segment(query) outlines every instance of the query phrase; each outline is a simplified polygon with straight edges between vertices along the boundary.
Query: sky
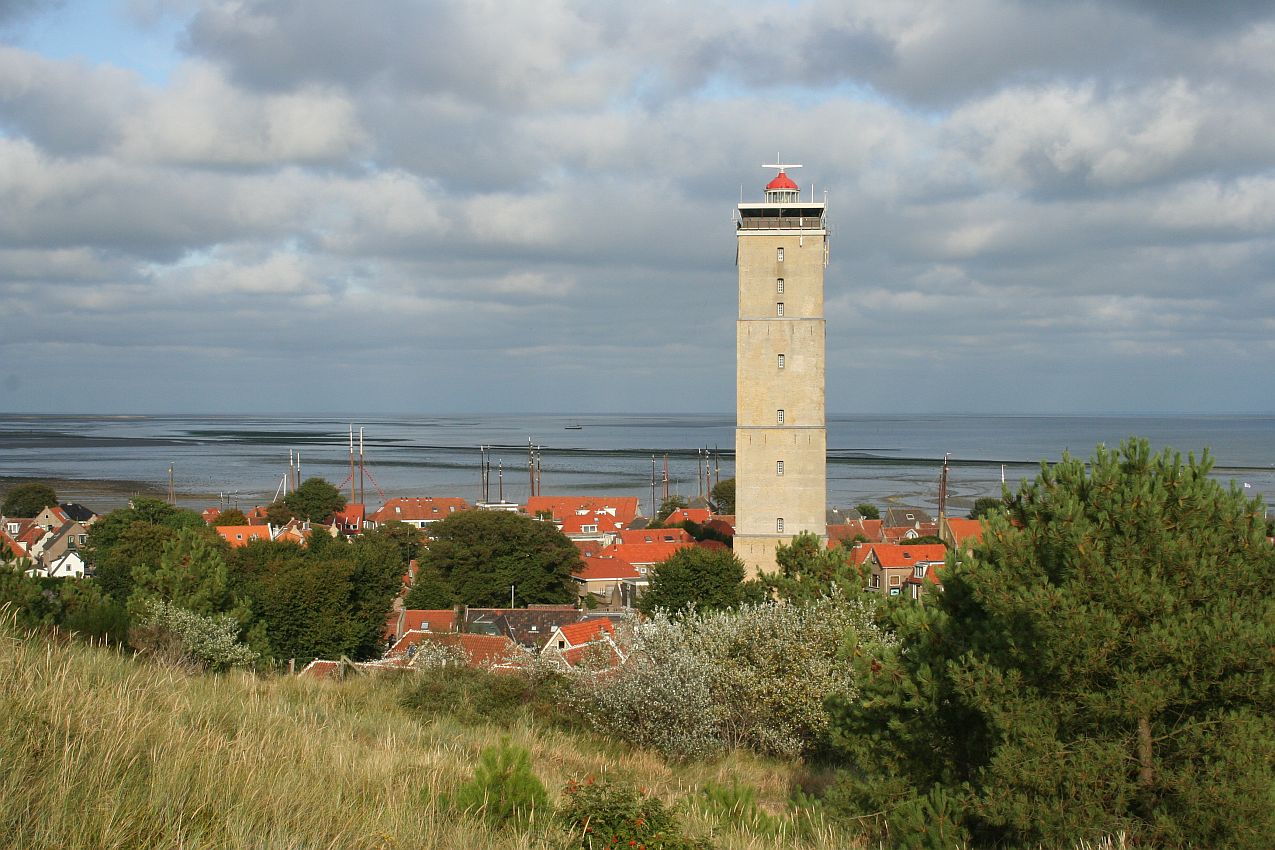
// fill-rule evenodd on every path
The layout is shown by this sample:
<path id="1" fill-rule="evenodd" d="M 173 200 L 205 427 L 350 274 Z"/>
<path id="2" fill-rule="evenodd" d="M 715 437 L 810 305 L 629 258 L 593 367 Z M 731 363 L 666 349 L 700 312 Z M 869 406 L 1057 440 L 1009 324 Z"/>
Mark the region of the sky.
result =
<path id="1" fill-rule="evenodd" d="M 829 202 L 831 257 L 826 276 L 829 413 L 1275 412 L 1275 5 L 1270 2 L 933 0 L 662 2 L 249 0 L 0 1 L 0 412 L 560 412 L 725 413 L 734 409 L 736 284 L 733 212 L 740 199 L 759 200 L 775 156 L 804 165 L 791 176 Z"/>

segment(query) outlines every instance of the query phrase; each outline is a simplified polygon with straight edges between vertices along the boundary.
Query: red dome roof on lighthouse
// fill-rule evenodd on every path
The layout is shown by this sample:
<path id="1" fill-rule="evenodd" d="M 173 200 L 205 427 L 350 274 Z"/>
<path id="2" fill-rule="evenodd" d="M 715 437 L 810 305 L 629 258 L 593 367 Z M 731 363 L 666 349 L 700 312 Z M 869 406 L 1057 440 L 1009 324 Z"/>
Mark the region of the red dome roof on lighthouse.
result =
<path id="1" fill-rule="evenodd" d="M 796 191 L 800 189 L 795 182 L 781 169 L 776 177 L 771 180 L 765 187 L 765 191 L 787 190 Z"/>

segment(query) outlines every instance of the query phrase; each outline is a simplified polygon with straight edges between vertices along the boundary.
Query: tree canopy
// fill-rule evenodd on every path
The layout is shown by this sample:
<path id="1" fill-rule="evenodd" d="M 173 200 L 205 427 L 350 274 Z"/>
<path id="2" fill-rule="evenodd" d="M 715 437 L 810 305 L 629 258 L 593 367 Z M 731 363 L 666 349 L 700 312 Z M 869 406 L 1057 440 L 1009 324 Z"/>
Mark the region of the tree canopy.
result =
<path id="1" fill-rule="evenodd" d="M 818 536 L 811 532 L 803 532 L 792 539 L 791 544 L 780 544 L 776 551 L 776 559 L 779 569 L 774 573 L 763 573 L 759 578 L 778 598 L 791 601 L 806 602 L 830 594 L 835 586 L 842 592 L 860 588 L 864 582 L 856 569 L 849 564 L 849 550 L 839 546 L 825 548 Z"/>
<path id="2" fill-rule="evenodd" d="M 862 503 L 855 506 L 857 510 L 864 519 L 873 520 L 880 519 L 879 509 L 875 505 L 868 503 Z"/>
<path id="3" fill-rule="evenodd" d="M 861 682 L 860 699 L 833 703 L 833 722 L 846 770 L 835 795 L 855 814 L 883 813 L 894 846 L 924 846 L 927 834 L 934 843 L 1069 848 L 1080 838 L 1123 831 L 1136 845 L 1265 848 L 1275 831 L 1271 765 L 1275 762 L 1275 685 L 1270 656 L 1275 629 L 1274 550 L 1264 538 L 1261 504 L 1208 478 L 1211 459 L 1152 453 L 1145 441 L 1129 441 L 1114 452 L 1100 447 L 1088 465 L 1068 456 L 1021 487 L 1008 506 L 1009 513 L 990 516 L 983 542 L 943 572 L 944 591 L 922 606 L 899 601 L 885 609 L 900 639 L 899 648 L 848 646 Z"/>
<path id="4" fill-rule="evenodd" d="M 718 513 L 730 515 L 735 513 L 736 487 L 736 479 L 732 477 L 720 481 L 713 486 L 710 494 L 711 500 L 716 507 Z"/>
<path id="5" fill-rule="evenodd" d="M 515 587 L 515 600 L 518 605 L 571 602 L 576 598 L 571 575 L 581 562 L 578 550 L 553 524 L 506 512 L 473 510 L 455 513 L 430 527 L 432 542 L 419 559 L 420 570 L 439 576 L 453 592 L 455 601 L 473 606 L 502 607 L 508 605 L 511 585 Z"/>
<path id="6" fill-rule="evenodd" d="M 59 504 L 55 490 L 44 483 L 32 482 L 17 485 L 7 493 L 0 507 L 0 516 L 28 518 L 35 517 L 43 508 Z"/>
<path id="7" fill-rule="evenodd" d="M 708 611 L 734 609 L 745 603 L 757 603 L 765 600 L 765 588 L 757 581 L 744 581 L 746 571 L 743 562 L 728 549 L 688 546 L 679 549 L 669 558 L 653 568 L 648 589 L 639 600 L 638 607 L 645 614 L 652 614 L 658 610 L 678 612 L 692 604 L 699 610 Z"/>
<path id="8" fill-rule="evenodd" d="M 218 514 L 213 524 L 216 526 L 240 526 L 249 524 L 247 516 L 238 508 L 228 508 Z"/>
<path id="9" fill-rule="evenodd" d="M 672 495 L 662 501 L 656 514 L 655 519 L 655 524 L 662 523 L 675 511 L 688 506 L 687 501 L 680 496 Z"/>
<path id="10" fill-rule="evenodd" d="M 1004 502 L 1001 498 L 991 497 L 979 497 L 975 501 L 971 510 L 967 517 L 971 519 L 979 519 L 987 517 L 996 512 L 1003 512 L 1007 509 Z"/>
<path id="11" fill-rule="evenodd" d="M 310 520 L 323 520 L 343 510 L 346 503 L 343 495 L 335 486 L 320 477 L 310 477 L 300 484 L 297 489 L 283 497 L 282 503 L 293 517 Z"/>

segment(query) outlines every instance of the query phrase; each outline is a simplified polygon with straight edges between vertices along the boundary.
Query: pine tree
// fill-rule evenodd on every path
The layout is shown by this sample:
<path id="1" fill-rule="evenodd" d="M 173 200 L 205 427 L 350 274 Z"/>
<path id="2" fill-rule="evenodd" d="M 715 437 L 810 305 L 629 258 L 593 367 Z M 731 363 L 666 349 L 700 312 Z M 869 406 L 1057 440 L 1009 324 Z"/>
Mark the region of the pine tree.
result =
<path id="1" fill-rule="evenodd" d="M 901 637 L 897 650 L 852 646 L 850 654 L 862 679 L 861 700 L 833 705 L 833 722 L 848 769 L 835 797 L 858 813 L 882 812 L 894 844 L 926 846 L 919 828 L 941 808 L 960 813 L 955 833 L 966 829 L 976 845 L 1072 847 L 1078 840 L 1123 831 L 1133 840 L 1157 847 L 1268 847 L 1275 830 L 1272 765 L 1275 761 L 1275 678 L 1272 654 L 1275 635 L 1275 549 L 1263 538 L 1262 506 L 1208 478 L 1211 459 L 1152 453 L 1145 441 L 1128 441 L 1115 453 L 1100 447 L 1089 465 L 1066 456 L 1011 498 L 1008 516 L 991 516 L 983 544 L 943 573 L 944 589 L 932 605 L 895 604 L 888 615 Z"/>

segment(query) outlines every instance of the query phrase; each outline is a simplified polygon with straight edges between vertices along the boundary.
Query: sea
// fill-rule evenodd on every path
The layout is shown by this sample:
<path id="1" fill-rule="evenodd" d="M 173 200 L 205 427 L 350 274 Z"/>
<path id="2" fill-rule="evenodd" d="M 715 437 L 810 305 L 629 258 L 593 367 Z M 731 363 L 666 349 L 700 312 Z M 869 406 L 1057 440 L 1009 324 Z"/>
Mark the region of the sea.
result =
<path id="1" fill-rule="evenodd" d="M 79 499 L 100 512 L 122 505 L 132 493 L 166 494 L 171 474 L 177 502 L 186 507 L 265 505 L 280 493 L 292 463 L 299 461 L 302 478 L 319 475 L 348 492 L 351 488 L 350 437 L 365 463 L 352 474 L 357 490 L 372 507 L 393 496 L 460 496 L 472 502 L 482 497 L 480 463 L 484 446 L 492 463 L 487 498 L 524 503 L 530 493 L 529 446 L 539 455 L 540 493 L 638 496 L 644 509 L 661 497 L 666 457 L 670 492 L 692 499 L 717 480 L 733 476 L 734 414 L 662 415 L 643 414 L 319 415 L 0 415 L 0 487 L 28 478 L 69 482 Z M 828 505 L 877 504 L 935 509 L 944 456 L 950 464 L 948 498 L 953 512 L 965 510 L 978 496 L 999 496 L 1003 481 L 1011 490 L 1066 453 L 1087 459 L 1099 443 L 1113 448 L 1132 435 L 1149 439 L 1153 448 L 1212 454 L 1213 476 L 1269 503 L 1275 492 L 1275 416 L 1243 415 L 829 415 L 828 420 Z"/>

